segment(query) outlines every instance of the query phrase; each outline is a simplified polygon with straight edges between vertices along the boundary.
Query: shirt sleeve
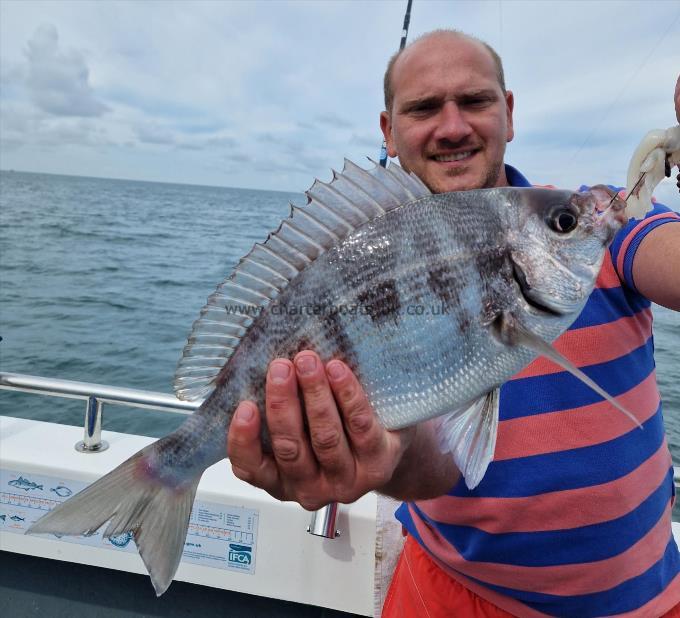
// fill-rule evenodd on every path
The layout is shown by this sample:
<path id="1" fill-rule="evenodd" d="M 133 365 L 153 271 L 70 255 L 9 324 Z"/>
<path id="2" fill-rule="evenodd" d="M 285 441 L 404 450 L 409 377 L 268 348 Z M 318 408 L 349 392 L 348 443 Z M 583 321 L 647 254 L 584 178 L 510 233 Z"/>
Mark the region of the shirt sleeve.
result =
<path id="1" fill-rule="evenodd" d="M 657 201 L 642 220 L 631 218 L 615 237 L 610 247 L 613 265 L 621 281 L 634 291 L 639 293 L 634 281 L 632 272 L 636 252 L 644 238 L 653 230 L 662 225 L 680 222 L 680 215 Z"/>

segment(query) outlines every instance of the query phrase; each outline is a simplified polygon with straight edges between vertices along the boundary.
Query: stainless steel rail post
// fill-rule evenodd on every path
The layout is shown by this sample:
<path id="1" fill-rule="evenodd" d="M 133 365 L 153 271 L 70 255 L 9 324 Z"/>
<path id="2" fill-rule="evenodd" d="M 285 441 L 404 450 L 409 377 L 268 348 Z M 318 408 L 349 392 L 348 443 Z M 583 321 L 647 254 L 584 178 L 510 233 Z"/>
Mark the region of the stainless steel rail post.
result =
<path id="1" fill-rule="evenodd" d="M 310 534 L 326 538 L 333 539 L 340 536 L 341 532 L 336 529 L 336 523 L 338 511 L 338 503 L 334 502 L 312 513 L 310 524 L 307 529 Z"/>
<path id="2" fill-rule="evenodd" d="M 178 400 L 174 395 L 99 384 L 4 372 L 0 372 L 0 389 L 85 400 L 86 406 L 84 425 L 84 438 L 75 445 L 76 450 L 83 453 L 96 453 L 105 451 L 109 445 L 101 439 L 103 405 L 107 403 L 188 414 L 198 408 L 201 402 L 188 402 Z"/>
<path id="3" fill-rule="evenodd" d="M 84 438 L 75 445 L 77 451 L 85 453 L 93 453 L 105 451 L 109 446 L 108 442 L 101 439 L 101 432 L 103 412 L 103 402 L 91 394 L 87 399 L 84 426 Z"/>

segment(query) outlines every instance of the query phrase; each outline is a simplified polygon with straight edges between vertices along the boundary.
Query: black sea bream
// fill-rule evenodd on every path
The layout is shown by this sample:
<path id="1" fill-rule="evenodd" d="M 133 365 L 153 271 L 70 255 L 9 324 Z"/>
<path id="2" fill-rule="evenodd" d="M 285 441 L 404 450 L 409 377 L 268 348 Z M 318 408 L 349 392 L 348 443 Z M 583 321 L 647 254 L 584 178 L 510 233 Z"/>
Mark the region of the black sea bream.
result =
<path id="1" fill-rule="evenodd" d="M 252 398 L 263 408 L 265 376 L 270 359 L 294 356 L 300 349 L 314 349 L 324 361 L 341 358 L 355 371 L 384 427 L 396 429 L 440 416 L 443 447 L 451 451 L 470 488 L 478 485 L 494 452 L 498 414 L 497 388 L 541 352 L 587 380 L 549 345 L 576 319 L 591 292 L 607 246 L 624 220 L 624 203 L 602 186 L 583 193 L 533 188 L 502 188 L 432 195 L 420 181 L 397 166 L 366 171 L 349 162 L 330 184 L 316 182 L 308 192 L 309 204 L 296 209 L 264 243 L 256 245 L 209 299 L 191 333 L 174 382 L 180 398 L 208 397 L 177 431 L 157 441 L 35 523 L 30 533 L 91 534 L 110 520 L 105 537 L 131 531 L 159 596 L 167 589 L 179 564 L 196 487 L 205 468 L 225 457 L 226 433 L 238 401 Z"/>

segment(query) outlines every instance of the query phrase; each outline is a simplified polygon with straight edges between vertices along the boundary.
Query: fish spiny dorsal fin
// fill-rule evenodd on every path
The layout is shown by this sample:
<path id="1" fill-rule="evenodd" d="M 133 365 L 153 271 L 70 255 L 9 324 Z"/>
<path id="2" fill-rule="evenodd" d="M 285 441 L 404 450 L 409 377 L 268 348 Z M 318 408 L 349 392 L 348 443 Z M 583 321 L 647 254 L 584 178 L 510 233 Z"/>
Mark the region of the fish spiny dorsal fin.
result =
<path id="1" fill-rule="evenodd" d="M 407 203 L 431 194 L 430 190 L 416 177 L 393 163 L 386 169 L 374 163 L 371 169 L 365 170 L 346 159 L 341 173 L 333 172 L 333 179 L 329 184 L 316 180 L 306 194 L 308 202 L 303 208 L 291 204 L 290 216 L 282 221 L 278 229 L 270 234 L 265 242 L 256 244 L 208 299 L 192 329 L 175 374 L 174 389 L 180 399 L 193 400 L 207 396 L 213 388 L 213 382 L 259 313 L 275 299 L 299 273 L 322 254 L 339 243 L 361 225 Z"/>

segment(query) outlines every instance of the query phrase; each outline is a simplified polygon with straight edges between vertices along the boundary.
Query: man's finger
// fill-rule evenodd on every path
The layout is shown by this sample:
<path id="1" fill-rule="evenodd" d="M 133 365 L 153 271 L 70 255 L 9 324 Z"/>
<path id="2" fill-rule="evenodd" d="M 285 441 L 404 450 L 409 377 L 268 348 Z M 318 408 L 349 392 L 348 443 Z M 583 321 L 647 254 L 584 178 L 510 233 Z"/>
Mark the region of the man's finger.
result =
<path id="1" fill-rule="evenodd" d="M 274 456 L 283 477 L 293 482 L 309 480 L 318 474 L 318 467 L 310 446 L 304 423 L 295 372 L 293 365 L 288 359 L 276 359 L 270 364 L 266 381 L 266 415 Z"/>
<path id="2" fill-rule="evenodd" d="M 354 475 L 354 467 L 353 456 L 346 439 L 341 416 L 338 411 L 334 397 L 329 385 L 324 366 L 317 354 L 311 351 L 302 351 L 295 357 L 294 362 L 298 382 L 302 392 L 312 448 L 322 470 L 325 475 L 345 484 L 350 483 Z"/>
<path id="3" fill-rule="evenodd" d="M 342 361 L 334 360 L 328 363 L 326 370 L 330 386 L 345 422 L 345 427 L 353 450 L 359 457 L 369 454 L 375 454 L 382 445 L 384 438 L 385 429 L 381 426 L 370 405 L 363 389 L 351 370 Z"/>
<path id="4" fill-rule="evenodd" d="M 330 384 L 343 417 L 349 441 L 356 458 L 359 495 L 373 489 L 380 489 L 390 480 L 397 464 L 407 445 L 409 430 L 394 432 L 386 430 L 379 421 L 368 400 L 362 387 L 350 369 L 341 361 L 331 361 L 326 368 Z"/>
<path id="5" fill-rule="evenodd" d="M 267 491 L 273 495 L 280 493 L 278 489 L 280 482 L 275 462 L 271 456 L 263 454 L 260 435 L 261 420 L 257 406 L 252 402 L 246 401 L 240 403 L 236 410 L 229 429 L 227 440 L 227 453 L 235 476 Z"/>

